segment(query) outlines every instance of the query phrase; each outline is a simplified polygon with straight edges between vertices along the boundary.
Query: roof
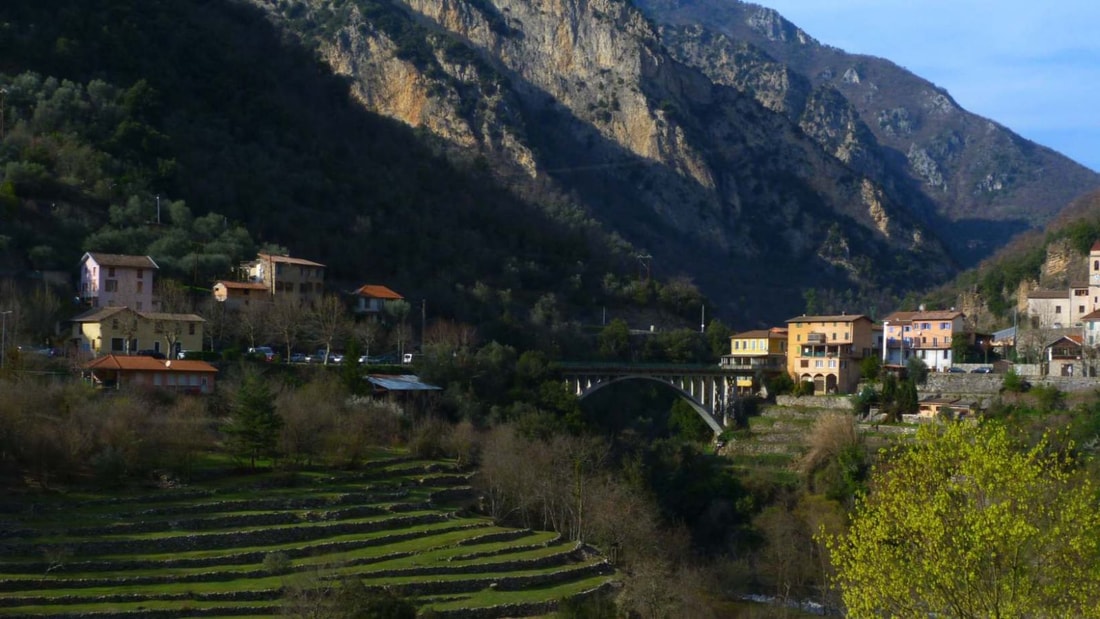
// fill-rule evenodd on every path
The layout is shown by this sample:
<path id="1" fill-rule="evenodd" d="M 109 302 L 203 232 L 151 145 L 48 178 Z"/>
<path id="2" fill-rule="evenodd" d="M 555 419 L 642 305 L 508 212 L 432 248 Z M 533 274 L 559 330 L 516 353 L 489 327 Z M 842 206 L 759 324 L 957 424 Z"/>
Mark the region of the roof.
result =
<path id="1" fill-rule="evenodd" d="M 1100 310 L 1096 310 L 1081 317 L 1081 321 L 1090 321 L 1088 322 L 1100 321 Z"/>
<path id="2" fill-rule="evenodd" d="M 731 339 L 767 338 L 772 337 L 785 337 L 786 328 L 781 331 L 774 329 L 757 329 L 731 335 Z"/>
<path id="3" fill-rule="evenodd" d="M 1096 240 L 1098 241 L 1095 241 L 1091 248 L 1091 251 L 1100 251 L 1100 240 Z"/>
<path id="4" fill-rule="evenodd" d="M 1045 290 L 1037 289 L 1028 293 L 1028 299 L 1067 299 L 1070 297 L 1068 290 Z"/>
<path id="5" fill-rule="evenodd" d="M 784 322 L 790 323 L 795 322 L 854 322 L 861 319 L 871 320 L 863 314 L 854 314 L 850 315 L 844 314 L 840 315 L 836 315 L 802 316 L 788 319 Z"/>
<path id="6" fill-rule="evenodd" d="M 138 312 L 138 314 L 147 319 L 152 320 L 161 320 L 189 322 L 206 322 L 204 318 L 196 314 L 190 313 L 172 313 L 150 312 Z"/>
<path id="7" fill-rule="evenodd" d="M 127 356 L 106 355 L 93 360 L 85 365 L 85 369 L 103 369 L 133 371 L 171 372 L 200 372 L 217 373 L 217 369 L 207 362 L 198 360 L 160 360 L 152 357 L 135 355 Z"/>
<path id="8" fill-rule="evenodd" d="M 370 298 L 387 299 L 395 300 L 404 299 L 401 295 L 385 286 L 379 285 L 372 285 L 368 284 L 362 286 L 356 290 L 355 294 L 359 296 Z"/>
<path id="9" fill-rule="evenodd" d="M 134 268 L 143 268 L 160 269 L 150 256 L 123 255 L 93 252 L 88 252 L 80 259 L 83 264 L 90 256 L 99 266 L 108 266 Z"/>
<path id="10" fill-rule="evenodd" d="M 326 265 L 319 263 L 304 259 L 287 256 L 260 253 L 262 254 L 258 254 L 258 259 L 268 261 L 307 266 L 324 267 Z"/>
<path id="11" fill-rule="evenodd" d="M 1049 342 L 1045 347 L 1048 348 L 1052 347 L 1056 345 L 1063 340 L 1067 340 L 1071 343 L 1077 346 L 1081 345 L 1083 341 L 1083 337 L 1080 335 L 1064 335 L 1056 338 Z"/>
<path id="12" fill-rule="evenodd" d="M 70 319 L 71 322 L 100 322 L 123 311 L 133 311 L 124 306 L 108 306 L 110 307 L 94 308 L 89 310 Z"/>
<path id="13" fill-rule="evenodd" d="M 955 310 L 934 310 L 932 311 L 900 311 L 894 312 L 885 317 L 883 320 L 890 323 L 899 322 L 906 322 L 924 320 L 936 321 L 943 320 L 952 320 L 966 315 L 963 312 Z"/>
<path id="14" fill-rule="evenodd" d="M 993 340 L 1004 340 L 1009 339 L 1015 337 L 1017 329 L 1016 327 L 1010 327 L 999 331 L 995 331 L 992 335 Z"/>
<path id="15" fill-rule="evenodd" d="M 373 385 L 387 391 L 432 391 L 441 390 L 441 387 L 422 382 L 417 375 L 390 375 L 372 374 L 367 376 L 367 380 Z"/>
<path id="16" fill-rule="evenodd" d="M 262 283 L 254 282 L 240 282 L 234 281 L 220 280 L 214 283 L 217 285 L 219 284 L 228 289 L 236 289 L 259 290 L 267 291 L 268 287 Z"/>
<path id="17" fill-rule="evenodd" d="M 114 307 L 95 308 L 87 311 L 71 319 L 70 322 L 86 322 L 90 323 L 101 322 L 121 312 L 129 312 L 137 315 L 146 320 L 172 320 L 186 322 L 206 322 L 202 317 L 195 314 L 150 312 L 137 312 L 125 306 L 112 306 Z"/>

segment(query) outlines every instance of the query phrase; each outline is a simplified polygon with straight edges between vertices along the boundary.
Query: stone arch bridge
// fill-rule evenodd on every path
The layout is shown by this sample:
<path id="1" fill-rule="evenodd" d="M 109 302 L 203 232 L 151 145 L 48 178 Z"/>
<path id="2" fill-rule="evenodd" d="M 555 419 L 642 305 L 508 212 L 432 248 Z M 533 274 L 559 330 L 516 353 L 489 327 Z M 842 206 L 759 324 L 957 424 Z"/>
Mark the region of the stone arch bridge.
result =
<path id="1" fill-rule="evenodd" d="M 627 381 L 652 381 L 668 386 L 678 392 L 717 435 L 733 422 L 731 417 L 735 400 L 734 382 L 738 372 L 715 365 L 629 364 L 599 363 L 564 363 L 559 366 L 561 376 L 578 398 L 583 399 L 609 385 Z"/>

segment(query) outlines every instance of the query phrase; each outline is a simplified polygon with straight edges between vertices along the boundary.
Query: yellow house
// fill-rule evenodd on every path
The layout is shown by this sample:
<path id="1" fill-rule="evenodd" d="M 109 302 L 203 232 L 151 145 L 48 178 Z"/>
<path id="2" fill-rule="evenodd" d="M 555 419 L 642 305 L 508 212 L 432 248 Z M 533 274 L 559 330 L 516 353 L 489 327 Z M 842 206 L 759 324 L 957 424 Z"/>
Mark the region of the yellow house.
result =
<path id="1" fill-rule="evenodd" d="M 224 303 L 228 309 L 238 309 L 243 306 L 247 306 L 253 303 L 268 303 L 272 302 L 272 295 L 265 284 L 258 282 L 240 282 L 225 280 L 220 280 L 213 285 L 213 296 L 217 302 Z"/>
<path id="2" fill-rule="evenodd" d="M 109 354 L 134 354 L 140 351 L 153 351 L 174 357 L 182 350 L 202 350 L 204 319 L 194 314 L 177 314 L 153 312 L 138 312 L 126 307 L 105 307 L 91 310 L 72 319 L 71 346 L 80 353 L 96 355 Z"/>
<path id="3" fill-rule="evenodd" d="M 786 328 L 773 328 L 741 332 L 730 337 L 730 354 L 723 356 L 720 362 L 721 367 L 739 371 L 735 378 L 735 384 L 738 395 L 743 395 L 756 392 L 762 387 L 761 380 L 770 375 L 774 375 L 786 370 L 788 341 Z"/>
<path id="4" fill-rule="evenodd" d="M 854 393 L 860 379 L 860 361 L 865 357 L 875 355 L 873 323 L 866 315 L 804 316 L 788 319 L 788 343 L 787 370 L 793 380 L 813 383 L 815 394 Z"/>

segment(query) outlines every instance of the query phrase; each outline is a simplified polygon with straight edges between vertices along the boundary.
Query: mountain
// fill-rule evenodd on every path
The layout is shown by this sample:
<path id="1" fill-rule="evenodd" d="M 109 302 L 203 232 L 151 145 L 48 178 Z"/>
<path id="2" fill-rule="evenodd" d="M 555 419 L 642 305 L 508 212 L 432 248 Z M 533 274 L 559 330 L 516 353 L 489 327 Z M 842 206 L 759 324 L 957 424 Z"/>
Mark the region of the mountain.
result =
<path id="1" fill-rule="evenodd" d="M 921 101 L 936 100 L 953 115 L 964 116 L 943 92 L 925 99 L 880 95 L 897 114 L 875 122 L 821 71 L 804 74 L 770 48 L 686 22 L 687 9 L 697 9 L 710 29 L 732 21 L 741 4 L 641 3 L 649 15 L 625 0 L 149 0 L 59 0 L 50 6 L 19 0 L 0 6 L 0 80 L 7 89 L 8 134 L 0 140 L 0 200 L 5 200 L 2 254 L 37 268 L 63 268 L 82 248 L 121 251 L 131 246 L 184 255 L 191 245 L 222 252 L 211 222 L 240 223 L 256 239 L 326 263 L 337 280 L 383 279 L 459 314 L 492 313 L 510 320 L 518 312 L 560 316 L 563 302 L 579 313 L 609 303 L 674 297 L 647 288 L 649 274 L 697 287 L 713 301 L 707 312 L 740 324 L 769 324 L 804 310 L 884 311 L 905 294 L 943 282 L 1018 231 L 1045 221 L 1074 193 L 1097 184 L 1096 174 L 968 114 L 955 142 L 922 141 L 904 151 L 879 135 L 886 128 L 913 136 L 938 135 Z M 154 195 L 170 198 L 191 236 L 171 235 L 147 224 Z M 1005 165 L 989 169 L 991 190 L 963 200 L 967 179 L 986 150 Z M 228 261 L 184 259 L 194 277 Z M 979 148 L 970 125 L 998 130 Z M 745 50 L 742 63 L 715 60 L 735 48 Z M 859 84 L 870 86 L 878 74 L 859 66 Z M 808 43 L 803 54 L 840 52 Z"/>
<path id="2" fill-rule="evenodd" d="M 853 54 L 820 43 L 773 10 L 752 4 L 727 0 L 638 0 L 638 4 L 661 26 L 662 38 L 674 57 L 705 72 L 715 82 L 731 85 L 797 123 L 829 152 L 892 190 L 918 211 L 964 266 L 971 266 L 1024 230 L 1041 227 L 1071 200 L 1098 185 L 1097 174 L 1055 152 L 1027 140 L 992 121 L 967 112 L 946 91 L 885 59 Z"/>

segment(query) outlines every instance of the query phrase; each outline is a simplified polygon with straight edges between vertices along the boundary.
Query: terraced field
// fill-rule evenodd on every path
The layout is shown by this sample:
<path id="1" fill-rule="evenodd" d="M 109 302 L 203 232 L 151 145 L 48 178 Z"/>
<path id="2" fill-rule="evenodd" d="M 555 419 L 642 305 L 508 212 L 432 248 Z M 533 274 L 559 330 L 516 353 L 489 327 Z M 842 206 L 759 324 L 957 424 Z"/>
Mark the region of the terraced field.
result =
<path id="1" fill-rule="evenodd" d="M 447 464 L 390 456 L 354 473 L 252 477 L 117 497 L 52 497 L 29 504 L 10 503 L 0 517 L 0 616 L 111 617 L 271 616 L 280 613 L 284 588 L 295 579 L 315 582 L 356 577 L 369 588 L 387 589 L 445 617 L 519 616 L 553 611 L 560 599 L 593 593 L 611 585 L 614 575 L 605 559 L 587 548 L 561 539 L 554 533 L 496 527 L 486 518 L 466 514 L 457 507 L 470 495 L 467 478 Z"/>

